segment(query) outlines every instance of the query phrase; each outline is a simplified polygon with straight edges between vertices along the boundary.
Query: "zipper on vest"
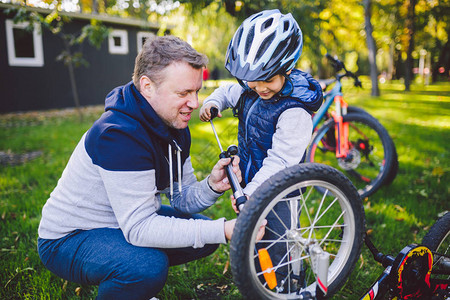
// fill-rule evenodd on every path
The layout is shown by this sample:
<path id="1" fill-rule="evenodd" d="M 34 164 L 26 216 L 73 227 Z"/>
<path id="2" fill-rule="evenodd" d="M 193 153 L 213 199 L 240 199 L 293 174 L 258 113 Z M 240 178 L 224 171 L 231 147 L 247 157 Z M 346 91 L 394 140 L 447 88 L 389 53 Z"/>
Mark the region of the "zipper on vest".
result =
<path id="1" fill-rule="evenodd" d="M 251 153 L 248 158 L 248 162 L 246 167 L 244 179 L 246 184 L 248 184 L 249 180 L 248 181 L 249 175 L 251 164 L 251 158 L 252 160 Z"/>

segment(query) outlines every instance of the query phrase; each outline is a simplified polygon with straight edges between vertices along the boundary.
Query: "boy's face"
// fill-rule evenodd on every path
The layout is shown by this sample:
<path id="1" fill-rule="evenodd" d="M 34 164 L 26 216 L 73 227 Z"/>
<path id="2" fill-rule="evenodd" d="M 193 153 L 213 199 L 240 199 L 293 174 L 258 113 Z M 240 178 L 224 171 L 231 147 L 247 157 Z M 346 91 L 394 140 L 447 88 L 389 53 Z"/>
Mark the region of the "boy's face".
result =
<path id="1" fill-rule="evenodd" d="M 281 75 L 276 75 L 265 81 L 259 81 L 247 82 L 247 85 L 254 91 L 263 99 L 266 100 L 270 99 L 283 88 L 285 81 L 285 77 Z"/>

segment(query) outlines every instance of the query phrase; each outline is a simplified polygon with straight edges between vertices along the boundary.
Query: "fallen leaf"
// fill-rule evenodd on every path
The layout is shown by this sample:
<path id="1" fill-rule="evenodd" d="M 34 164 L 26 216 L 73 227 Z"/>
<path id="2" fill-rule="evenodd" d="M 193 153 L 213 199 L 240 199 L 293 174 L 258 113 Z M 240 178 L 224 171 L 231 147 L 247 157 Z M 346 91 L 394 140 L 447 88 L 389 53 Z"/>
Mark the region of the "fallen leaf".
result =
<path id="1" fill-rule="evenodd" d="M 364 259 L 362 254 L 361 253 L 360 258 L 361 262 L 359 268 L 361 269 L 363 267 L 364 263 Z"/>
<path id="2" fill-rule="evenodd" d="M 419 194 L 425 197 L 428 197 L 428 195 L 425 189 L 421 189 L 423 190 L 419 191 Z"/>
<path id="3" fill-rule="evenodd" d="M 397 211 L 402 212 L 406 211 L 405 210 L 405 209 L 398 205 L 393 206 L 395 207 Z"/>
<path id="4" fill-rule="evenodd" d="M 223 272 L 224 275 L 228 270 L 229 266 L 229 262 L 228 260 L 225 264 Z"/>
<path id="5" fill-rule="evenodd" d="M 440 176 L 444 175 L 444 171 L 443 168 L 439 167 L 435 167 L 432 171 L 432 175 L 435 176 L 442 177 Z"/>

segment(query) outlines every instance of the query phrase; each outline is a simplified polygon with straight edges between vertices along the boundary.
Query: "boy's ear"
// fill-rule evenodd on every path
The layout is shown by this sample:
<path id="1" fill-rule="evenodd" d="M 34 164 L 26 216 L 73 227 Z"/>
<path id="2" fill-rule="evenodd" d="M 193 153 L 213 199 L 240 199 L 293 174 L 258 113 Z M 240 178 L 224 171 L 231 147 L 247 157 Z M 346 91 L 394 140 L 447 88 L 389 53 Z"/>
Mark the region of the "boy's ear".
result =
<path id="1" fill-rule="evenodd" d="M 289 75 L 292 71 L 292 69 L 291 69 L 285 73 L 287 74 L 285 75 Z"/>

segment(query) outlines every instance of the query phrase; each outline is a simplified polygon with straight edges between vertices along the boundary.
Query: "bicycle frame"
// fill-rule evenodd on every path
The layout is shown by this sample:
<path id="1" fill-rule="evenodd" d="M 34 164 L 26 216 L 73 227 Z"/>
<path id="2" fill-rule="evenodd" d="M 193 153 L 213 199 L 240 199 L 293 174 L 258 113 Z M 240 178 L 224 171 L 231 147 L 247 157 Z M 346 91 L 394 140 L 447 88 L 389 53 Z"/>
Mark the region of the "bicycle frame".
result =
<path id="1" fill-rule="evenodd" d="M 325 100 L 323 104 L 317 112 L 313 117 L 313 129 L 315 129 L 319 123 L 324 117 L 333 102 L 335 103 L 335 110 L 331 114 L 335 122 L 336 154 L 336 158 L 345 158 L 348 154 L 349 149 L 348 130 L 348 122 L 343 122 L 343 118 L 347 113 L 348 103 L 343 99 L 342 86 L 341 81 L 342 75 L 337 75 L 337 79 L 335 81 L 335 85 L 329 92 L 324 95 Z"/>
<path id="2" fill-rule="evenodd" d="M 324 117 L 326 113 L 334 101 L 337 96 L 343 97 L 342 90 L 342 85 L 340 81 L 340 78 L 338 78 L 334 87 L 328 92 L 323 96 L 325 100 L 321 107 L 319 109 L 314 115 L 312 119 L 313 121 L 313 129 L 315 129 L 319 123 Z"/>

